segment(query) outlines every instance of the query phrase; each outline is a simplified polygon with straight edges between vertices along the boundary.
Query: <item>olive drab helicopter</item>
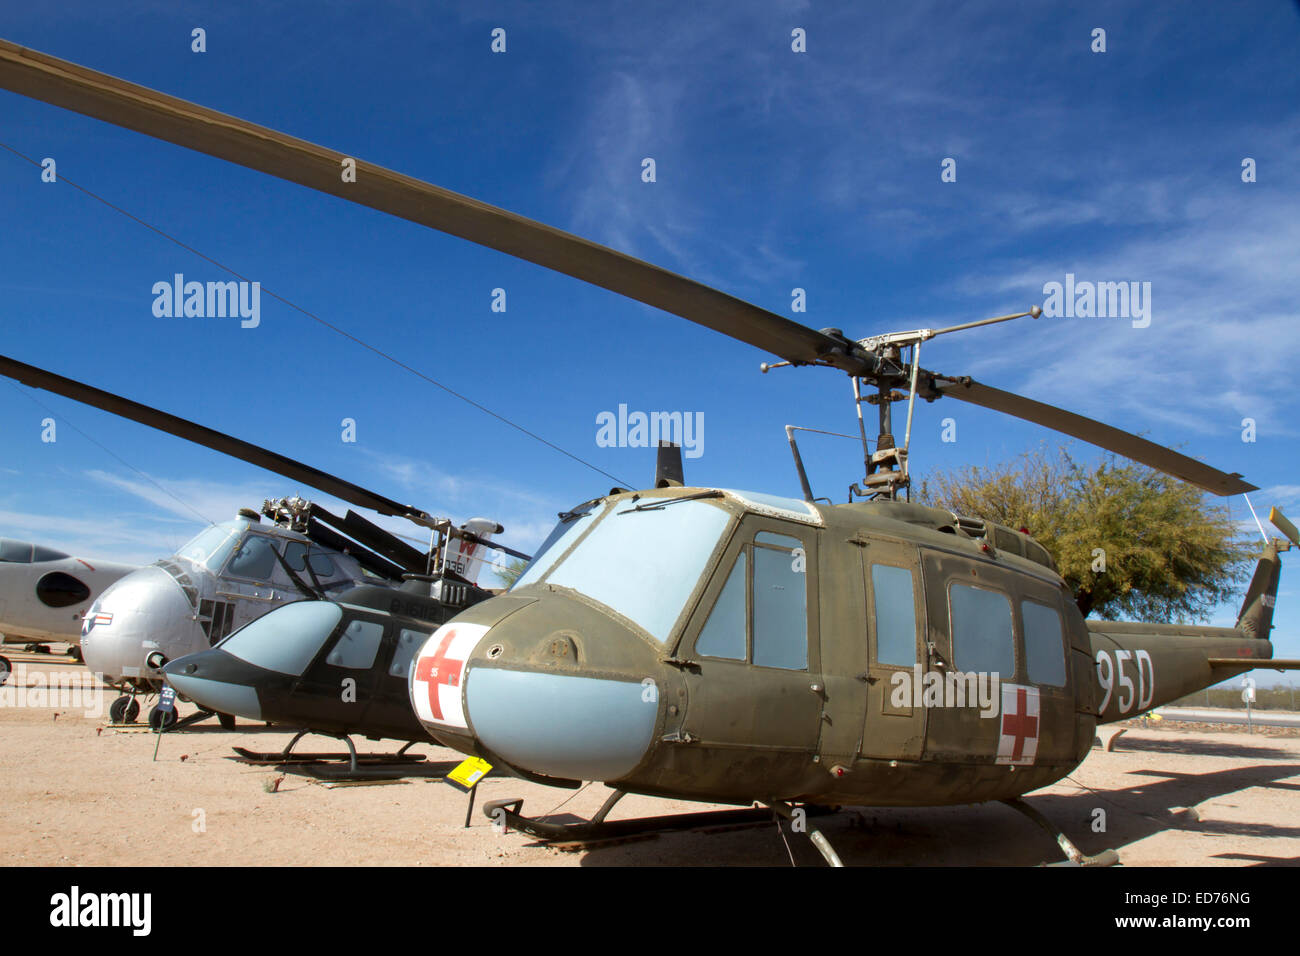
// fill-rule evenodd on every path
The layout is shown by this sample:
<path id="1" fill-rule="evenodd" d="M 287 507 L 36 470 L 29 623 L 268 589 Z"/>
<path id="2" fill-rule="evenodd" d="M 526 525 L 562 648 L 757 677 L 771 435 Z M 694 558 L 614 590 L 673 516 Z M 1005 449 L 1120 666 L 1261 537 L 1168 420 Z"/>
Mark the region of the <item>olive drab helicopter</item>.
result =
<path id="1" fill-rule="evenodd" d="M 1283 542 L 1271 542 L 1260 558 L 1235 628 L 1085 621 L 1044 548 L 1020 530 L 910 502 L 909 437 L 917 401 L 959 400 L 1052 428 L 1224 496 L 1255 489 L 1237 476 L 1102 423 L 959 376 L 931 372 L 920 364 L 921 347 L 936 336 L 1041 313 L 1039 309 L 943 329 L 922 329 L 855 339 L 836 329 L 817 330 L 591 241 L 332 150 L 12 44 L 0 42 L 0 86 L 443 231 L 605 288 L 748 343 L 781 360 L 761 367 L 824 366 L 849 374 L 863 447 L 864 476 L 841 505 L 814 498 L 792 440 L 804 498 L 686 484 L 679 477 L 647 490 L 612 489 L 561 514 L 559 523 L 509 592 L 475 604 L 435 630 L 411 660 L 410 702 L 432 737 L 523 777 L 562 787 L 603 781 L 614 793 L 589 824 L 563 825 L 524 817 L 521 801 L 497 801 L 484 808 L 493 817 L 547 840 L 585 839 L 658 826 L 661 821 L 607 821 L 612 806 L 627 793 L 765 808 L 784 817 L 844 805 L 932 806 L 1002 800 L 1050 831 L 1074 862 L 1112 862 L 1113 852 L 1087 858 L 1020 796 L 1063 778 L 1087 756 L 1096 724 L 1120 719 L 1257 667 L 1298 668 L 1300 661 L 1273 660 L 1269 638 Z M 868 441 L 862 404 L 876 405 L 879 426 L 873 450 Z M 829 863 L 839 859 L 822 833 L 805 829 Z M 907 403 L 903 442 L 896 441 L 892 407 Z M 338 624 L 298 621 L 303 641 Z M 1276 511 L 1274 521 L 1293 544 L 1296 530 Z M 354 163 L 355 181 L 340 178 L 343 163 Z"/>
<path id="2" fill-rule="evenodd" d="M 526 560 L 529 556 L 490 539 L 505 530 L 495 521 L 474 517 L 460 527 L 273 452 L 109 392 L 0 356 L 0 374 L 136 421 L 327 491 L 347 502 L 408 519 L 430 533 L 426 553 L 349 509 L 343 518 L 299 496 L 264 501 L 261 512 L 243 508 L 235 519 L 210 526 L 170 557 L 140 569 L 129 568 L 91 604 L 82 621 L 81 646 L 87 666 L 110 685 L 128 691 L 109 707 L 113 722 L 134 721 L 140 712 L 136 693 L 157 693 L 168 680 L 164 668 L 177 658 L 189 659 L 282 606 L 296 601 L 337 601 L 350 608 L 375 606 L 394 614 L 400 609 L 437 624 L 490 593 L 476 585 L 488 549 Z M 224 727 L 233 727 L 235 716 L 304 725 L 314 730 L 410 740 L 428 739 L 410 712 L 404 672 L 393 687 L 370 680 L 363 689 L 368 707 L 345 707 L 342 720 L 316 722 L 321 701 L 301 712 L 301 702 L 316 693 L 300 672 L 288 687 L 266 686 L 260 703 L 227 683 L 190 678 L 171 682 L 176 690 L 201 708 L 187 722 L 216 714 Z M 152 727 L 179 727 L 176 711 L 153 707 L 148 717 Z M 282 661 L 288 652 L 273 640 L 262 653 Z M 329 686 L 325 708 L 339 701 L 337 682 Z M 405 638 L 402 652 L 409 658 L 414 635 Z M 361 714 L 371 723 L 355 724 Z"/>

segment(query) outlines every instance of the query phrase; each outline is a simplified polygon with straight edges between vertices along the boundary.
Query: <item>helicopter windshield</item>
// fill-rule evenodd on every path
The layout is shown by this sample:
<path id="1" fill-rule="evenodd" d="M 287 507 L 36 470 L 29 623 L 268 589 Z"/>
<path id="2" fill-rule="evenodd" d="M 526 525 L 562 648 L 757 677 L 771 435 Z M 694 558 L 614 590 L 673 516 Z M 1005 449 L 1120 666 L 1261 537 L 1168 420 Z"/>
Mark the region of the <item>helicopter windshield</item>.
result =
<path id="1" fill-rule="evenodd" d="M 601 603 L 640 626 L 661 644 L 667 641 L 672 628 L 705 569 L 717 543 L 732 520 L 732 513 L 705 500 L 676 500 L 672 507 L 638 510 L 625 500 L 611 503 L 593 520 L 570 520 L 549 550 L 547 562 L 536 562 L 519 584 L 545 579 L 547 583 L 573 589 Z M 571 551 L 563 553 L 577 540 Z"/>
<path id="2" fill-rule="evenodd" d="M 335 603 L 309 600 L 284 605 L 237 630 L 217 646 L 226 653 L 259 667 L 289 675 L 301 675 L 342 619 L 342 609 Z"/>
<path id="3" fill-rule="evenodd" d="M 231 549 L 246 525 L 242 522 L 231 521 L 214 525 L 204 530 L 178 551 L 177 555 L 218 572 L 225 561 Z"/>
<path id="4" fill-rule="evenodd" d="M 599 501 L 592 500 L 560 515 L 560 521 L 536 550 L 532 559 L 524 569 L 512 588 L 518 588 L 537 581 L 551 569 L 559 558 L 578 537 L 591 526 L 592 522 L 584 519 L 590 518 Z"/>

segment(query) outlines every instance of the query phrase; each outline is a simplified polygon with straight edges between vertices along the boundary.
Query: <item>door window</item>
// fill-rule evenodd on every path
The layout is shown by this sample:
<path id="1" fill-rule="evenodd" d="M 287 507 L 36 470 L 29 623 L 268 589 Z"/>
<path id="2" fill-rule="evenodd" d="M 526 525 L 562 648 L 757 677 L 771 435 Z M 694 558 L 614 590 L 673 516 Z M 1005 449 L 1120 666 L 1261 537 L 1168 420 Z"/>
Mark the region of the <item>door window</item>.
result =
<path id="1" fill-rule="evenodd" d="M 910 569 L 873 563 L 871 570 L 877 662 L 881 664 L 910 667 L 917 664 L 915 602 L 913 577 Z"/>
<path id="2" fill-rule="evenodd" d="M 755 665 L 799 670 L 807 668 L 807 575 L 802 561 L 803 555 L 799 540 L 779 535 L 759 533 L 754 547 L 753 624 L 753 661 Z"/>
<path id="3" fill-rule="evenodd" d="M 326 657 L 326 663 L 333 666 L 352 669 L 367 669 L 372 666 L 385 629 L 381 623 L 355 619 L 344 628 L 337 641 Z"/>
<path id="4" fill-rule="evenodd" d="M 751 662 L 755 665 L 802 671 L 808 667 L 807 583 L 805 551 L 799 538 L 760 531 L 752 542 L 742 548 L 696 642 L 696 652 L 704 656 Z"/>
<path id="5" fill-rule="evenodd" d="M 1030 682 L 1064 688 L 1066 682 L 1065 655 L 1061 617 L 1055 609 L 1030 601 L 1021 601 L 1027 673 Z"/>
<path id="6" fill-rule="evenodd" d="M 949 587 L 954 664 L 959 672 L 997 674 L 1006 681 L 1014 678 L 1014 637 L 1011 602 L 1005 594 L 988 589 L 955 583 Z"/>

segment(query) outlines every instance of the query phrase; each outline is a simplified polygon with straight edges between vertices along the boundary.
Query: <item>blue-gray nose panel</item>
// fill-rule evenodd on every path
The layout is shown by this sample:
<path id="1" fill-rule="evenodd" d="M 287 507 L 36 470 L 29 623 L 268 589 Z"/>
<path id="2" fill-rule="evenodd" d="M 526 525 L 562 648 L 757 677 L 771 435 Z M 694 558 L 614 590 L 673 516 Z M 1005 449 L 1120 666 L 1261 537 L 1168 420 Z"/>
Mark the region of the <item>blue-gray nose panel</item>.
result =
<path id="1" fill-rule="evenodd" d="M 469 719 L 476 737 L 507 762 L 523 770 L 569 779 L 607 781 L 624 777 L 640 762 L 651 742 L 657 715 L 657 695 L 645 693 L 640 683 L 478 667 L 468 673 L 465 692 Z"/>
<path id="2" fill-rule="evenodd" d="M 262 719 L 260 705 L 255 689 L 249 686 L 222 681 L 205 679 L 168 672 L 167 681 L 179 693 L 204 708 L 216 712 L 231 714 L 251 719 Z"/>

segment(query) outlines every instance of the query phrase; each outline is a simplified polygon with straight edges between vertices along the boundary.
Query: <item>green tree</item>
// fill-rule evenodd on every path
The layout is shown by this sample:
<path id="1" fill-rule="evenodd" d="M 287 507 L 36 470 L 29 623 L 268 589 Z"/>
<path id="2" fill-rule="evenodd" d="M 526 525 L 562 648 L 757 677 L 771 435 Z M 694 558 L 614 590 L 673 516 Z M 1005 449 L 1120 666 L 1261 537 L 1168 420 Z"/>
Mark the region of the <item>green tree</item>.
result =
<path id="1" fill-rule="evenodd" d="M 1026 453 L 1013 463 L 992 468 L 969 466 L 956 472 L 935 474 L 920 486 L 922 502 L 1025 529 L 1054 556 L 1058 570 L 1075 596 L 1080 612 L 1110 619 L 1189 622 L 1207 619 L 1212 608 L 1230 598 L 1244 580 L 1252 553 L 1247 539 L 1240 536 L 1225 506 L 1210 503 L 1199 489 L 1165 474 L 1108 455 L 1092 468 L 1073 461 L 1065 445 Z"/>
<path id="2" fill-rule="evenodd" d="M 513 558 L 508 560 L 501 566 L 493 566 L 493 572 L 502 583 L 503 587 L 507 589 L 513 586 L 529 563 L 522 559 Z"/>

